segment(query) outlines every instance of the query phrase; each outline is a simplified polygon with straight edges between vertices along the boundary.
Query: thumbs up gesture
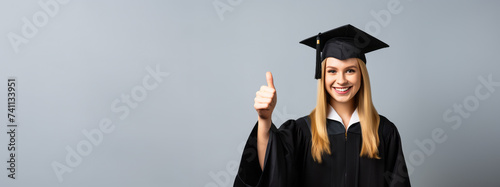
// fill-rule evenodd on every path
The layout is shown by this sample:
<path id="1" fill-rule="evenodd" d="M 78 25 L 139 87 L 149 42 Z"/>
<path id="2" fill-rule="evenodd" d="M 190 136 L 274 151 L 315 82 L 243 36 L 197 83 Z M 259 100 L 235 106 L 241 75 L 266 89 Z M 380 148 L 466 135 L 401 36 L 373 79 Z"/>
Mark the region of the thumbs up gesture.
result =
<path id="1" fill-rule="evenodd" d="M 267 82 L 267 86 L 264 85 L 260 87 L 260 90 L 256 92 L 256 96 L 254 100 L 254 107 L 256 110 L 260 119 L 265 120 L 271 120 L 272 114 L 273 111 L 276 105 L 277 100 L 276 91 L 274 86 L 273 79 L 271 72 L 267 72 L 266 75 Z"/>

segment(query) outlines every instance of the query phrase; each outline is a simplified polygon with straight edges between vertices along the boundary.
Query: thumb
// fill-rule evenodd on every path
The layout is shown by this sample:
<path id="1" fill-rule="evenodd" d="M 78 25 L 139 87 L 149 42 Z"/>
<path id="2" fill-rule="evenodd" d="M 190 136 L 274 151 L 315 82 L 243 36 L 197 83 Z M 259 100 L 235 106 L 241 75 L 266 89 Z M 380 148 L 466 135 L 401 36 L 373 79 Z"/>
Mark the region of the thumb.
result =
<path id="1" fill-rule="evenodd" d="M 268 86 L 269 87 L 274 88 L 273 77 L 271 72 L 266 72 L 266 78 Z"/>

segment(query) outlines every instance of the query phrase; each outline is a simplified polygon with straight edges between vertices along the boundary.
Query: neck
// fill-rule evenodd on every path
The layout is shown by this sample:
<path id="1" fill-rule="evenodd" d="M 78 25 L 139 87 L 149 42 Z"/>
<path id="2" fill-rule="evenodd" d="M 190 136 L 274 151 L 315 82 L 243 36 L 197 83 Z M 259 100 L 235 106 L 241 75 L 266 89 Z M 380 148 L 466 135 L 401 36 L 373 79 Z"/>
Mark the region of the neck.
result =
<path id="1" fill-rule="evenodd" d="M 337 102 L 332 99 L 331 98 L 330 105 L 332 106 L 342 119 L 345 125 L 347 125 L 349 122 L 351 116 L 355 109 L 354 102 L 355 101 L 351 99 L 350 101 L 346 102 Z"/>

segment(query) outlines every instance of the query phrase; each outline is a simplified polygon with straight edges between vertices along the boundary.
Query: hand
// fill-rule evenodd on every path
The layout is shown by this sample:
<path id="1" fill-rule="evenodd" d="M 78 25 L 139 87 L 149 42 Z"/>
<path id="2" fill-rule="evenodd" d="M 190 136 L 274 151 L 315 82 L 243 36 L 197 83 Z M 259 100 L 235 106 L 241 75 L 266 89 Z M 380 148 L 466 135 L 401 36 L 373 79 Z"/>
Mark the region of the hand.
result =
<path id="1" fill-rule="evenodd" d="M 256 96 L 254 100 L 254 107 L 256 110 L 260 119 L 265 120 L 271 120 L 273 110 L 274 110 L 277 101 L 277 97 L 275 88 L 274 87 L 273 78 L 271 72 L 267 72 L 266 75 L 267 82 L 267 86 L 261 86 L 259 91 L 256 92 Z"/>

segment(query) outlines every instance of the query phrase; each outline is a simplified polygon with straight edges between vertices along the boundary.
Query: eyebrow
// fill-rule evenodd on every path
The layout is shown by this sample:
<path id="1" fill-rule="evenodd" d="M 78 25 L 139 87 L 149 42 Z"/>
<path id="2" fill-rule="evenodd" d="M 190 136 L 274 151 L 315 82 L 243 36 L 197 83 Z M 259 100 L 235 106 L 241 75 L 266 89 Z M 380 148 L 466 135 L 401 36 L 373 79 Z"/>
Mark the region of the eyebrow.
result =
<path id="1" fill-rule="evenodd" d="M 357 66 L 353 65 L 351 66 L 349 66 L 344 69 L 347 69 L 352 68 L 357 69 Z M 326 66 L 326 68 L 331 68 L 338 69 L 336 67 L 332 66 Z"/>

